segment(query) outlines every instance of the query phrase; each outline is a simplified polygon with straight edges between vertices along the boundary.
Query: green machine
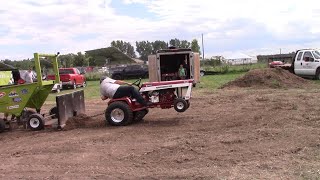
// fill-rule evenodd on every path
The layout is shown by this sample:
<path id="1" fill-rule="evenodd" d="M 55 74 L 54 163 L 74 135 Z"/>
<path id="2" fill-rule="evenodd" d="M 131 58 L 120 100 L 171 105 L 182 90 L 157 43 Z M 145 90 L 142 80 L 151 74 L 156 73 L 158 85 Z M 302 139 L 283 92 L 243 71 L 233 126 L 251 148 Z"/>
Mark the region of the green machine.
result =
<path id="1" fill-rule="evenodd" d="M 44 128 L 44 117 L 40 113 L 41 108 L 47 98 L 53 87 L 55 83 L 60 82 L 57 57 L 58 57 L 59 53 L 54 55 L 50 54 L 44 54 L 34 53 L 35 68 L 37 75 L 37 81 L 33 83 L 15 84 L 10 85 L 10 83 L 6 84 L 8 80 L 12 79 L 7 71 L 3 71 L 0 75 L 0 113 L 4 113 L 6 115 L 11 115 L 16 118 L 18 123 L 25 123 L 32 130 L 40 130 Z M 53 65 L 53 69 L 55 74 L 55 81 L 47 81 L 42 79 L 42 75 L 40 62 L 40 58 L 45 58 L 51 61 Z M 4 131 L 8 122 L 3 119 L 0 119 L 0 132 Z M 35 109 L 36 112 L 32 111 L 26 109 Z"/>

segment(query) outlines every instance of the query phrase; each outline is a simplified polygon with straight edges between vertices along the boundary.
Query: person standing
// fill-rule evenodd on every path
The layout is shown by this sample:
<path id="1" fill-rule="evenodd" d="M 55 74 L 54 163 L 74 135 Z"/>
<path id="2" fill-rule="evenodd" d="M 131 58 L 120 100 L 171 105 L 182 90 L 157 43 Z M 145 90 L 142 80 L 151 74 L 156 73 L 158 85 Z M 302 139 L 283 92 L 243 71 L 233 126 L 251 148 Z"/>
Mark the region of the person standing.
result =
<path id="1" fill-rule="evenodd" d="M 28 68 L 30 69 L 24 74 L 24 79 L 26 83 L 33 83 L 33 80 L 34 76 L 32 70 L 32 68 Z"/>
<path id="2" fill-rule="evenodd" d="M 178 75 L 182 81 L 183 80 L 184 80 L 186 76 L 186 71 L 184 67 L 183 68 L 183 64 L 181 64 L 179 70 L 178 71 Z"/>

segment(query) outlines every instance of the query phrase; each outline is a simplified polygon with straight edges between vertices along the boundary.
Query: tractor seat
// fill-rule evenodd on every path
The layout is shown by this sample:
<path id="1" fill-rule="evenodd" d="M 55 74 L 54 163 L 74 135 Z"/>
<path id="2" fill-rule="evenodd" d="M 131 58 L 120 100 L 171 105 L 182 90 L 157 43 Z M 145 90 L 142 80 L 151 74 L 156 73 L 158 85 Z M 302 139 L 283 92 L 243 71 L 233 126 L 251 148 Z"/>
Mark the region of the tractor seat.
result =
<path id="1" fill-rule="evenodd" d="M 192 83 L 195 81 L 192 79 L 188 79 L 186 80 L 179 80 L 167 81 L 153 82 L 149 82 L 143 83 L 141 87 L 150 87 L 154 86 L 169 85 L 177 84 L 186 83 Z"/>

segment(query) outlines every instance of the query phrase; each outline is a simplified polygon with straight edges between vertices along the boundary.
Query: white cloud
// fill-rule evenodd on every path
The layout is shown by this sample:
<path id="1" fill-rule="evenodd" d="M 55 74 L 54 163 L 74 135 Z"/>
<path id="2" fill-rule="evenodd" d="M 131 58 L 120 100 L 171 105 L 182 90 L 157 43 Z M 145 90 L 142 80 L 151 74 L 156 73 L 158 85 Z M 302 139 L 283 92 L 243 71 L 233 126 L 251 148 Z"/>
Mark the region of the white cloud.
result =
<path id="1" fill-rule="evenodd" d="M 305 1 L 297 0 L 271 0 L 267 1 L 255 0 L 226 0 L 222 1 L 214 0 L 138 0 L 123 0 L 123 4 L 130 5 L 137 3 L 146 6 L 149 11 L 155 14 L 157 18 L 152 19 L 132 17 L 118 14 L 117 9 L 111 8 L 111 0 L 48 0 L 44 1 L 32 0 L 11 0 L 2 3 L 0 7 L 0 26 L 9 28 L 9 34 L 0 37 L 0 46 L 10 45 L 10 47 L 17 45 L 26 46 L 26 50 L 41 51 L 56 51 L 60 49 L 62 53 L 75 52 L 108 46 L 112 40 L 120 39 L 131 42 L 143 40 L 168 40 L 175 37 L 190 40 L 194 38 L 200 39 L 201 33 L 205 34 L 206 54 L 211 54 L 235 50 L 253 51 L 258 53 L 261 48 L 277 49 L 284 46 L 289 47 L 319 46 L 317 38 L 320 34 L 320 1 L 312 0 Z M 253 42 L 251 47 L 247 47 L 245 39 L 257 38 L 262 38 L 265 33 L 266 43 L 256 48 Z M 4 57 L 19 57 L 13 50 L 0 50 L 0 59 Z M 97 34 L 91 39 L 80 41 L 74 38 L 85 34 Z M 244 46 L 233 47 L 232 45 L 242 42 Z M 33 52 L 26 52 L 25 56 L 30 57 Z M 20 38 L 21 34 L 31 38 Z M 31 46 L 38 49 L 30 49 Z"/>

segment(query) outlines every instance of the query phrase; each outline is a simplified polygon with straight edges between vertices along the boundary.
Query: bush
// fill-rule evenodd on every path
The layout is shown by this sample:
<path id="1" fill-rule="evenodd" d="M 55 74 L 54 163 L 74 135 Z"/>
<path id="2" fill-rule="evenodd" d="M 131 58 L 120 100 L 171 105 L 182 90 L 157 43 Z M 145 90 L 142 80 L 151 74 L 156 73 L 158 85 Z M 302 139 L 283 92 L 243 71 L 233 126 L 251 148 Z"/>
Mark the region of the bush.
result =
<path id="1" fill-rule="evenodd" d="M 99 81 L 101 76 L 106 75 L 104 73 L 98 72 L 89 72 L 85 74 L 86 80 L 89 81 Z"/>

